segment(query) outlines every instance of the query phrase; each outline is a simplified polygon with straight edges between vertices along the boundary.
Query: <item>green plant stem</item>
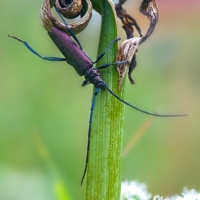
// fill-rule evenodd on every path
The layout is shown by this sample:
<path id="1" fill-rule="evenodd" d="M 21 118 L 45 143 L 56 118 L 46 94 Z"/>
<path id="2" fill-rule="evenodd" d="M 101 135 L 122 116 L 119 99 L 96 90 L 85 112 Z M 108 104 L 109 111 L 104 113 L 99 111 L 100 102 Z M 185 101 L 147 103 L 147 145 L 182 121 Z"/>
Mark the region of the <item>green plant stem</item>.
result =
<path id="1" fill-rule="evenodd" d="M 91 137 L 88 168 L 87 177 L 87 183 L 86 200 L 115 200 L 120 199 L 121 175 L 121 160 L 123 127 L 124 105 L 105 90 L 101 90 L 96 99 L 91 132 Z M 99 43 L 98 54 L 104 51 L 110 42 L 117 37 L 116 15 L 111 2 L 107 0 L 94 0 L 92 1 L 94 8 L 102 15 L 100 40 Z M 121 97 L 123 96 L 123 88 L 121 93 L 117 92 L 118 77 L 115 65 L 111 66 L 106 69 L 100 71 L 103 79 L 107 83 L 109 88 L 115 93 Z M 98 66 L 103 65 L 101 64 L 116 62 L 117 43 L 115 44 L 103 58 L 98 62 Z"/>

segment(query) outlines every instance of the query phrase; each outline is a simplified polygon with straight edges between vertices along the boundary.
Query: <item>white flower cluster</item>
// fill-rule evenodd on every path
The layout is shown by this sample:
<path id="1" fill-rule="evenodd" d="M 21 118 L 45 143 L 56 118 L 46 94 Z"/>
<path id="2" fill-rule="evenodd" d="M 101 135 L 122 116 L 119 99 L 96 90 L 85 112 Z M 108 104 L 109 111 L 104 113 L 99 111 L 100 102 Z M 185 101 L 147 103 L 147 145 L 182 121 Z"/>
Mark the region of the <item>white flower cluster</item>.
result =
<path id="1" fill-rule="evenodd" d="M 121 185 L 121 196 L 120 200 L 150 200 L 152 195 L 147 191 L 147 187 L 144 183 L 140 183 L 136 181 L 123 181 Z"/>
<path id="2" fill-rule="evenodd" d="M 199 193 L 194 189 L 189 190 L 186 188 L 185 188 L 182 193 L 181 196 L 179 195 L 174 196 L 165 198 L 158 196 L 154 196 L 153 200 L 200 200 L 200 193 Z"/>
<path id="3" fill-rule="evenodd" d="M 121 185 L 121 196 L 120 200 L 150 200 L 152 196 L 147 190 L 147 186 L 143 183 L 140 183 L 136 181 L 123 181 Z M 178 195 L 170 197 L 162 197 L 158 195 L 154 196 L 153 199 L 154 200 L 200 200 L 200 193 L 198 192 L 194 189 L 188 190 L 190 189 L 185 188 L 182 193 L 181 195 Z"/>

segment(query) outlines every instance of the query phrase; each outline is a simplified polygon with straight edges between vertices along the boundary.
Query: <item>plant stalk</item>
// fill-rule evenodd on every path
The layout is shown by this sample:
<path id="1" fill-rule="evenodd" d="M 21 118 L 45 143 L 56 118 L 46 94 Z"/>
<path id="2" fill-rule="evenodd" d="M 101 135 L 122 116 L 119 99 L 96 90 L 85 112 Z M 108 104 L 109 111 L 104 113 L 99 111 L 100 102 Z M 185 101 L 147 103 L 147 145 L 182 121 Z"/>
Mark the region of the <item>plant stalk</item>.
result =
<path id="1" fill-rule="evenodd" d="M 124 105 L 120 101 L 115 98 L 106 90 L 101 90 L 97 96 L 94 111 L 90 142 L 89 158 L 87 176 L 86 200 L 115 200 L 120 199 L 121 177 L 122 140 L 124 121 L 123 123 L 124 115 Z M 117 28 L 115 11 L 112 2 L 109 0 L 92 0 L 93 6 L 102 16 L 100 37 L 98 50 L 98 54 L 104 51 L 111 41 L 117 37 Z M 114 93 L 123 98 L 124 92 L 124 86 L 120 92 L 118 92 L 118 76 L 116 66 L 112 65 L 106 69 L 102 69 L 100 72 L 103 79 Z M 107 63 L 111 63 L 116 62 L 116 54 L 118 46 L 116 43 L 98 63 L 97 67 Z"/>

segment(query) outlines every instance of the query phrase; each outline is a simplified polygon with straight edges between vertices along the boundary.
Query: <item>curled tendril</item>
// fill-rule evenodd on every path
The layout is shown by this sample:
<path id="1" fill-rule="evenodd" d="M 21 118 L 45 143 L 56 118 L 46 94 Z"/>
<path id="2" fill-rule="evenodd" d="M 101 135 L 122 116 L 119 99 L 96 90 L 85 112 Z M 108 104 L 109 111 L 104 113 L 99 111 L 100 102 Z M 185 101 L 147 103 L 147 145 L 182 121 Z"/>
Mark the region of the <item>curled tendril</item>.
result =
<path id="1" fill-rule="evenodd" d="M 70 1 L 72 2 L 67 4 L 65 0 L 54 0 L 56 6 L 60 13 L 67 18 L 71 19 L 76 17 L 80 15 L 80 18 L 73 22 L 69 24 L 68 25 L 69 28 L 76 34 L 80 33 L 88 24 L 91 18 L 92 14 L 92 5 L 90 1 L 91 0 L 76 0 Z M 66 28 L 65 24 L 54 17 L 51 11 L 51 7 L 50 0 L 43 0 L 43 2 L 41 8 L 40 15 L 42 22 L 43 27 L 49 32 L 52 27 L 56 27 L 58 28 L 67 34 L 70 35 L 70 34 Z"/>
<path id="2" fill-rule="evenodd" d="M 123 42 L 120 46 L 117 53 L 117 62 L 121 62 L 122 61 L 127 60 L 130 62 L 127 64 L 116 65 L 119 77 L 118 89 L 121 90 L 122 85 L 124 78 L 128 71 L 128 76 L 131 83 L 132 84 L 134 84 L 134 81 L 131 75 L 136 66 L 136 53 L 140 44 L 144 42 L 153 32 L 155 30 L 156 24 L 157 24 L 159 15 L 158 14 L 158 8 L 156 2 L 156 0 L 143 0 L 140 6 L 140 12 L 146 16 L 147 16 L 150 21 L 149 27 L 145 34 L 142 37 L 139 31 L 140 37 L 133 37 L 133 30 L 132 26 L 135 25 L 133 22 L 137 22 L 133 19 L 131 22 L 133 23 L 129 23 L 128 19 L 130 19 L 129 15 L 125 12 L 123 11 L 124 9 L 122 8 L 120 14 L 126 13 L 118 18 L 122 19 L 123 27 L 126 33 L 128 39 Z M 124 26 L 127 26 L 125 30 Z"/>

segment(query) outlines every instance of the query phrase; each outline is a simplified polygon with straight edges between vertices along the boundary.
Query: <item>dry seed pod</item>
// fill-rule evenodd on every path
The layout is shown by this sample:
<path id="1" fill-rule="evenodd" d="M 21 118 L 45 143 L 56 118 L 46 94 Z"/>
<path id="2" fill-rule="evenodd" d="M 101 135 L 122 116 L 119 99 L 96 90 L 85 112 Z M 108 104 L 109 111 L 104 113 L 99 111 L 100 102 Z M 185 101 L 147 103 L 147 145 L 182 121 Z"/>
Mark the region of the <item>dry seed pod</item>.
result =
<path id="1" fill-rule="evenodd" d="M 147 16 L 150 21 L 150 24 L 148 29 L 146 33 L 141 37 L 134 37 L 130 39 L 126 40 L 122 43 L 121 44 L 117 53 L 117 62 L 121 62 L 122 61 L 127 60 L 131 63 L 129 64 L 116 65 L 118 73 L 119 76 L 118 89 L 120 92 L 122 85 L 123 81 L 128 71 L 129 81 L 130 79 L 131 84 L 134 84 L 134 80 L 132 79 L 131 74 L 134 69 L 136 66 L 136 53 L 138 48 L 140 44 L 146 40 L 153 32 L 155 28 L 158 21 L 158 8 L 155 0 L 144 0 L 141 4 L 140 8 L 140 12 Z"/>
<path id="2" fill-rule="evenodd" d="M 51 11 L 50 0 L 43 0 L 43 3 L 42 3 L 40 15 L 42 22 L 43 27 L 48 31 L 54 26 L 55 27 L 56 27 L 69 35 L 71 35 L 70 34 L 66 28 L 65 24 L 62 22 L 61 22 L 54 17 Z M 69 28 L 76 34 L 80 33 L 81 31 L 85 29 L 85 28 L 88 24 L 91 18 L 92 14 L 92 5 L 90 1 L 91 0 L 83 0 L 85 1 L 81 1 L 86 5 L 83 5 L 84 8 L 87 8 L 87 10 L 84 9 L 85 12 L 81 13 L 82 15 L 82 17 L 74 22 L 69 24 L 68 25 Z"/>

